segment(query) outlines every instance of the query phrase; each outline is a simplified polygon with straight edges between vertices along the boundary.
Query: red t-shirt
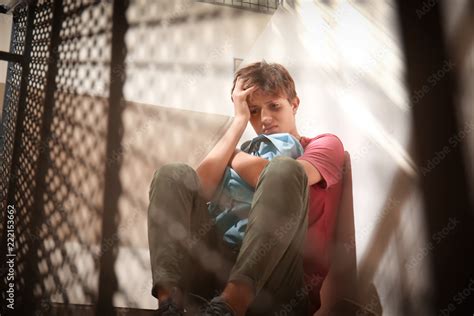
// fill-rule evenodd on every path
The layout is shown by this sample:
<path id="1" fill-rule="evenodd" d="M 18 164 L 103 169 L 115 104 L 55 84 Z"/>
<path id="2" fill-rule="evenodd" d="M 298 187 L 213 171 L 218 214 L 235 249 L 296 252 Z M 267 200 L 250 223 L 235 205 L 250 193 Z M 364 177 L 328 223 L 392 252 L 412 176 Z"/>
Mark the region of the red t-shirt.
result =
<path id="1" fill-rule="evenodd" d="M 296 159 L 309 161 L 318 170 L 322 177 L 321 181 L 311 186 L 309 190 L 308 230 L 304 248 L 304 256 L 305 290 L 307 291 L 310 301 L 310 315 L 312 315 L 320 308 L 320 291 L 322 283 L 328 272 L 330 264 L 329 259 L 330 244 L 333 238 L 337 211 L 341 195 L 344 163 L 344 148 L 342 143 L 337 136 L 330 134 L 322 134 L 313 138 L 301 137 L 300 142 L 304 149 L 304 154 Z"/>

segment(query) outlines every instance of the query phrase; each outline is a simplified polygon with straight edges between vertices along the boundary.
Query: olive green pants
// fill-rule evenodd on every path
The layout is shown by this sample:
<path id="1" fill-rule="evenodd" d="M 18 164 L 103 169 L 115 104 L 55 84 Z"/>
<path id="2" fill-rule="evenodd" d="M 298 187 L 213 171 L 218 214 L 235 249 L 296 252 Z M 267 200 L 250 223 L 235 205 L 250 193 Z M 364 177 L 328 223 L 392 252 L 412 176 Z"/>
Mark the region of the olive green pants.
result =
<path id="1" fill-rule="evenodd" d="M 307 229 L 308 190 L 306 174 L 303 167 L 295 160 L 287 157 L 277 157 L 269 162 L 262 172 L 257 185 L 251 207 L 248 225 L 242 245 L 239 250 L 230 250 L 219 235 L 212 219 L 209 215 L 207 204 L 200 194 L 200 182 L 195 170 L 186 164 L 178 163 L 166 164 L 155 172 L 149 191 L 150 204 L 148 210 L 148 234 L 153 282 L 152 295 L 157 296 L 156 290 L 160 287 L 179 286 L 182 290 L 200 295 L 209 299 L 220 294 L 228 281 L 237 281 L 246 282 L 254 288 L 256 296 L 246 315 L 306 315 L 308 301 L 304 288 L 304 276 L 302 251 Z"/>

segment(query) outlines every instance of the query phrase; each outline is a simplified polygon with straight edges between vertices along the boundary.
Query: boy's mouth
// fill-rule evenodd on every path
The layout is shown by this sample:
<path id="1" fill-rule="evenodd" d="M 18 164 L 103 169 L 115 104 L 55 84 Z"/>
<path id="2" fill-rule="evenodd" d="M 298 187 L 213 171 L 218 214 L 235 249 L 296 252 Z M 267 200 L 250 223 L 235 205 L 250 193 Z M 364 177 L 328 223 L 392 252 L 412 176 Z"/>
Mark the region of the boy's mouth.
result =
<path id="1" fill-rule="evenodd" d="M 276 129 L 277 126 L 271 126 L 269 127 L 264 129 L 263 132 L 263 133 L 267 133 L 275 129 Z"/>

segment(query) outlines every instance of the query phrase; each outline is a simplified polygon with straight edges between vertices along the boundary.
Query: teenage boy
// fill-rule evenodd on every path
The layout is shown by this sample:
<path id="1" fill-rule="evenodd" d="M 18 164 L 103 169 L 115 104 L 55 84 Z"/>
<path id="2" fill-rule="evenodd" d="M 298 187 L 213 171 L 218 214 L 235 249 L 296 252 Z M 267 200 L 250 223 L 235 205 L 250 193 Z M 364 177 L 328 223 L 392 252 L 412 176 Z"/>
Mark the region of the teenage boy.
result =
<path id="1" fill-rule="evenodd" d="M 149 191 L 148 231 L 153 282 L 152 294 L 159 299 L 158 315 L 184 315 L 186 310 L 191 310 L 189 297 L 204 297 L 211 300 L 200 311 L 192 311 L 193 315 L 313 315 L 320 307 L 320 288 L 329 268 L 329 247 L 333 234 L 337 209 L 341 193 L 344 159 L 344 149 L 340 140 L 333 134 L 322 134 L 312 138 L 301 136 L 297 130 L 295 120 L 300 101 L 297 95 L 293 79 L 281 64 L 258 62 L 242 68 L 235 74 L 232 95 L 235 115 L 230 127 L 196 169 L 181 163 L 166 164 L 156 171 Z M 255 189 L 247 226 L 241 247 L 236 251 L 229 250 L 215 229 L 207 204 L 212 198 L 223 176 L 226 166 L 231 166 L 245 182 Z M 290 133 L 301 143 L 305 152 L 296 159 L 285 157 L 276 157 L 270 161 L 235 149 L 249 121 L 257 134 Z"/>

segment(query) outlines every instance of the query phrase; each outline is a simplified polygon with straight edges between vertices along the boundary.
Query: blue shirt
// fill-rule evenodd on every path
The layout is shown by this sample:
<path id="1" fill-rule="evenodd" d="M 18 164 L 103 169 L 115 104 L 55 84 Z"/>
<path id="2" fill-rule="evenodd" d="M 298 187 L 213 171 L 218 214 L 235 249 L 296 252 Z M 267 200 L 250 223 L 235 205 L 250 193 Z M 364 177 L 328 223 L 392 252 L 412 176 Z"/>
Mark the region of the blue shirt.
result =
<path id="1" fill-rule="evenodd" d="M 248 215 L 250 210 L 254 192 L 254 189 L 250 186 L 230 167 L 226 167 L 223 178 L 220 183 L 211 201 L 208 206 L 209 213 L 215 220 L 218 232 L 222 235 L 225 242 L 232 248 L 239 248 L 243 240 L 248 222 Z M 295 159 L 303 154 L 303 148 L 297 139 L 288 133 L 278 133 L 269 135 L 261 134 L 249 141 L 242 144 L 241 150 L 249 154 L 270 160 L 278 156 L 285 156 Z"/>

